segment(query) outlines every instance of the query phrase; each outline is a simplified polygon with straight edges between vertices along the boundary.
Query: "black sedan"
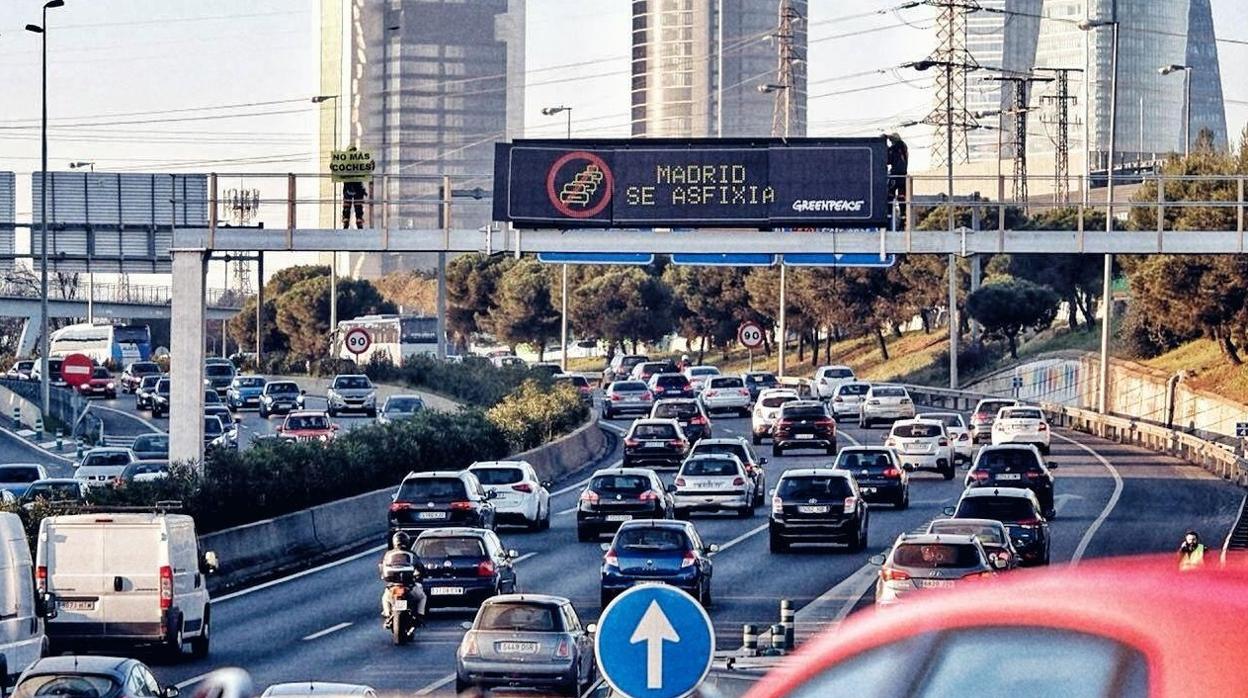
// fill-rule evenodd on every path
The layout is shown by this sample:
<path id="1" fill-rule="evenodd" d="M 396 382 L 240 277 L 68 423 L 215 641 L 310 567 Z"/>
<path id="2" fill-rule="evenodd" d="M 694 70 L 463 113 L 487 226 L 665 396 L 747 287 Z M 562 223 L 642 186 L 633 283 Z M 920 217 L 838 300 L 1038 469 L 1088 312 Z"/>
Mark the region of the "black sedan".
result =
<path id="1" fill-rule="evenodd" d="M 749 372 L 741 374 L 741 377 L 750 394 L 751 402 L 757 400 L 759 393 L 763 390 L 780 387 L 781 385 L 778 379 L 773 373 L 767 372 Z"/>
<path id="2" fill-rule="evenodd" d="M 672 497 L 656 474 L 648 469 L 633 468 L 601 470 L 594 473 L 579 499 L 577 511 L 577 539 L 582 542 L 590 541 L 605 533 L 614 532 L 623 522 L 635 519 L 673 519 L 674 509 Z"/>
<path id="3" fill-rule="evenodd" d="M 657 401 L 652 408 L 649 416 L 653 419 L 674 419 L 679 423 L 686 436 L 693 442 L 712 436 L 712 424 L 700 400 L 690 398 L 664 399 Z"/>
<path id="4" fill-rule="evenodd" d="M 1050 560 L 1051 541 L 1049 525 L 1042 512 L 1038 501 L 1031 491 L 1015 487 L 973 488 L 964 491 L 956 507 L 949 507 L 944 510 L 945 514 L 955 519 L 989 519 L 999 521 L 1004 524 L 1023 566 L 1048 565 Z"/>
<path id="5" fill-rule="evenodd" d="M 469 471 L 410 473 L 402 483 L 389 510 L 389 531 L 426 529 L 449 526 L 463 526 L 487 529 L 495 528 L 495 508 L 491 501 L 493 496 L 485 491 L 474 474 Z"/>
<path id="6" fill-rule="evenodd" d="M 910 497 L 910 474 L 902 465 L 894 449 L 882 447 L 850 447 L 840 451 L 835 465 L 837 469 L 845 470 L 853 474 L 863 498 L 872 503 L 878 502 L 892 505 L 898 509 L 908 509 Z"/>
<path id="7" fill-rule="evenodd" d="M 695 389 L 687 377 L 678 373 L 660 373 L 652 376 L 648 381 L 648 387 L 656 399 L 669 398 L 695 398 Z"/>
<path id="8" fill-rule="evenodd" d="M 782 457 L 787 449 L 823 449 L 827 455 L 835 455 L 837 451 L 837 439 L 836 422 L 829 413 L 826 405 L 819 400 L 804 400 L 785 403 L 781 408 L 776 422 L 772 427 L 773 449 L 773 456 Z"/>
<path id="9" fill-rule="evenodd" d="M 771 552 L 787 552 L 793 543 L 840 543 L 848 546 L 849 552 L 862 552 L 868 543 L 869 510 L 852 475 L 844 471 L 825 468 L 787 470 L 781 478 L 773 495 L 769 529 L 769 543 Z"/>
<path id="10" fill-rule="evenodd" d="M 441 528 L 422 532 L 411 547 L 422 573 L 422 582 L 427 595 L 429 608 L 447 608 L 478 607 L 486 598 L 515 592 L 517 583 L 514 561 L 518 556 L 515 552 L 505 549 L 493 531 L 474 528 Z"/>
<path id="11" fill-rule="evenodd" d="M 152 397 L 163 374 L 156 374 L 143 376 L 134 393 L 136 397 L 136 410 L 152 410 Z"/>
<path id="12" fill-rule="evenodd" d="M 635 421 L 624 438 L 623 466 L 647 465 L 653 467 L 663 466 L 674 468 L 678 467 L 688 453 L 690 442 L 678 423 L 671 419 L 640 419 Z"/>
<path id="13" fill-rule="evenodd" d="M 162 687 L 150 669 L 143 663 L 133 659 L 103 656 L 66 656 L 41 658 L 23 672 L 14 688 L 13 695 L 26 697 L 37 696 L 77 696 L 99 698 L 118 698 L 133 696 L 176 698 L 180 693 L 174 685 Z"/>

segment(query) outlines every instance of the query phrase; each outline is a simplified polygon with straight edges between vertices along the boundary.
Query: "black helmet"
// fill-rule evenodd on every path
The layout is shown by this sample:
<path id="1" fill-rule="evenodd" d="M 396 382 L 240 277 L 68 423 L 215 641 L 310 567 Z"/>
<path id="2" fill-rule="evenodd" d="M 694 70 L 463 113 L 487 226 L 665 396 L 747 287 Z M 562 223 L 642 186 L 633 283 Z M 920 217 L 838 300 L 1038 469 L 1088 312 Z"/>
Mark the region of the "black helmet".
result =
<path id="1" fill-rule="evenodd" d="M 397 531 L 392 538 L 393 548 L 397 550 L 407 550 L 411 544 L 411 537 L 406 531 Z"/>

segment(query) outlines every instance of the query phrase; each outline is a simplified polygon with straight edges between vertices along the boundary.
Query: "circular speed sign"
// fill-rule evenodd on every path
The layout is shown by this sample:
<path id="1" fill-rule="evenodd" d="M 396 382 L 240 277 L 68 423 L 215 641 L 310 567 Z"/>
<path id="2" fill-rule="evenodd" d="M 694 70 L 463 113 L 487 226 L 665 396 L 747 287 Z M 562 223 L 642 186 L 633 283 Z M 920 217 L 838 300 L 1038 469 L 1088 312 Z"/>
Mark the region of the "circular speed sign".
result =
<path id="1" fill-rule="evenodd" d="M 763 346 L 764 340 L 764 335 L 762 327 L 753 321 L 748 321 L 741 324 L 738 330 L 737 337 L 740 344 L 749 349 L 755 349 Z"/>
<path id="2" fill-rule="evenodd" d="M 348 351 L 357 356 L 367 351 L 371 345 L 372 341 L 371 335 L 367 330 L 358 327 L 352 329 L 347 332 L 344 338 L 345 347 Z"/>

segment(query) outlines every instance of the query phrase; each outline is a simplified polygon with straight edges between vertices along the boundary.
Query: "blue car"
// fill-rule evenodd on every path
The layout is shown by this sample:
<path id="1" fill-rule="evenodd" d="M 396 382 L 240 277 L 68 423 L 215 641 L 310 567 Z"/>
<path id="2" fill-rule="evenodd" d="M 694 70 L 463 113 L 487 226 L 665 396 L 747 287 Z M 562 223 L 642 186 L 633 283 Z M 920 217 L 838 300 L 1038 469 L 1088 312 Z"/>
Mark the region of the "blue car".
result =
<path id="1" fill-rule="evenodd" d="M 12 463 L 0 465 L 0 490 L 8 491 L 18 498 L 23 496 L 32 483 L 48 478 L 48 474 L 43 465 L 31 463 Z"/>
<path id="2" fill-rule="evenodd" d="M 603 544 L 604 557 L 601 575 L 600 599 L 603 609 L 617 596 L 635 584 L 650 582 L 662 583 L 682 589 L 697 599 L 704 607 L 710 605 L 713 564 L 709 556 L 718 550 L 718 546 L 704 544 L 692 523 L 685 521 L 657 520 L 635 520 L 622 523 L 611 544 Z"/>
<path id="3" fill-rule="evenodd" d="M 233 379 L 227 389 L 225 402 L 231 411 L 247 408 L 258 408 L 260 403 L 260 397 L 267 382 L 264 377 L 248 375 L 244 376 L 238 376 Z"/>

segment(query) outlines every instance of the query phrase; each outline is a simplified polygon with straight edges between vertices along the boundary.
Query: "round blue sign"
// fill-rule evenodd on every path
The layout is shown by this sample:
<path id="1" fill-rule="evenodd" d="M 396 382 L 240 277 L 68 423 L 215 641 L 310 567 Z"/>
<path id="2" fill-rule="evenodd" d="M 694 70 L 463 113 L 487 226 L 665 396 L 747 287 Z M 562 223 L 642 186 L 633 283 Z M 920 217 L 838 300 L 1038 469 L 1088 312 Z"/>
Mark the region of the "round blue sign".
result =
<path id="1" fill-rule="evenodd" d="M 692 596 L 676 588 L 658 584 L 644 584 L 629 589 L 609 604 L 602 615 L 595 639 L 596 658 L 602 676 L 615 691 L 629 698 L 680 698 L 689 694 L 701 683 L 710 669 L 715 647 L 714 630 L 708 614 Z"/>

